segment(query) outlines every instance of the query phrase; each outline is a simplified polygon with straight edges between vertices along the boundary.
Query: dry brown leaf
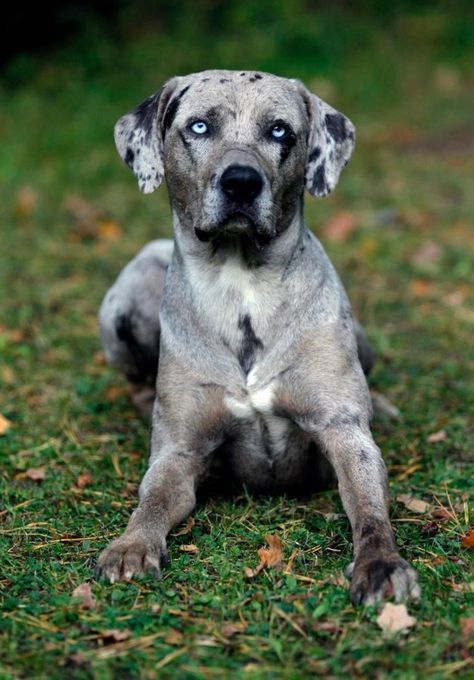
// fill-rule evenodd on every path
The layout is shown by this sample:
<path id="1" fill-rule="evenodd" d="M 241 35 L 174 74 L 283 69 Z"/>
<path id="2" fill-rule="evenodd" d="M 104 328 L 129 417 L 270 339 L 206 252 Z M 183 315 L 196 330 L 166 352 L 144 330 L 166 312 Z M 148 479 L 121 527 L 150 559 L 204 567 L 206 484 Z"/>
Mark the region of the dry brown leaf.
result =
<path id="1" fill-rule="evenodd" d="M 14 383 L 16 379 L 15 374 L 10 366 L 6 365 L 4 365 L 0 367 L 0 376 L 3 382 L 9 385 L 15 384 Z"/>
<path id="2" fill-rule="evenodd" d="M 131 637 L 131 631 L 128 629 L 108 629 L 100 632 L 101 638 L 105 644 L 111 644 L 124 641 Z"/>
<path id="3" fill-rule="evenodd" d="M 427 297 L 431 293 L 433 286 L 432 282 L 426 280 L 420 279 L 415 279 L 410 282 L 410 289 L 413 295 L 417 297 Z"/>
<path id="4" fill-rule="evenodd" d="M 473 528 L 461 539 L 461 543 L 462 547 L 467 548 L 473 549 L 474 547 L 474 528 Z"/>
<path id="5" fill-rule="evenodd" d="M 406 630 L 412 627 L 416 624 L 416 618 L 409 615 L 406 606 L 403 604 L 396 605 L 391 603 L 385 603 L 377 619 L 377 623 L 382 630 L 387 633 L 394 633 Z"/>
<path id="6" fill-rule="evenodd" d="M 428 502 L 418 499 L 414 498 L 408 494 L 401 494 L 396 497 L 396 500 L 404 505 L 408 509 L 413 512 L 422 514 L 428 512 L 432 506 Z"/>
<path id="7" fill-rule="evenodd" d="M 176 536 L 186 535 L 186 534 L 190 533 L 195 524 L 195 520 L 193 517 L 189 517 L 187 521 L 185 526 L 174 534 Z"/>
<path id="8" fill-rule="evenodd" d="M 92 477 L 89 473 L 84 473 L 80 475 L 79 475 L 77 479 L 75 484 L 77 488 L 82 488 L 87 485 L 93 482 Z"/>
<path id="9" fill-rule="evenodd" d="M 340 211 L 324 225 L 322 227 L 322 232 L 325 238 L 332 242 L 341 243 L 347 240 L 347 239 L 354 230 L 356 226 L 356 220 L 354 215 L 348 211 Z"/>
<path id="10" fill-rule="evenodd" d="M 4 435 L 11 426 L 13 424 L 8 419 L 1 414 L 0 415 L 0 436 Z"/>
<path id="11" fill-rule="evenodd" d="M 233 637 L 238 634 L 244 632 L 249 625 L 245 622 L 224 622 L 221 627 L 220 632 L 222 636 L 228 639 Z"/>
<path id="12" fill-rule="evenodd" d="M 99 237 L 102 241 L 113 242 L 119 240 L 122 236 L 122 231 L 118 223 L 114 220 L 108 219 L 99 220 L 98 225 L 98 233 Z"/>
<path id="13" fill-rule="evenodd" d="M 165 638 L 165 642 L 170 645 L 175 645 L 180 646 L 183 642 L 184 637 L 182 632 L 176 629 L 170 628 Z"/>
<path id="14" fill-rule="evenodd" d="M 430 443 L 435 443 L 444 441 L 447 439 L 447 435 L 445 431 L 444 430 L 440 430 L 431 434 L 427 437 L 427 442 Z"/>
<path id="15" fill-rule="evenodd" d="M 109 401 L 115 401 L 120 398 L 124 396 L 129 394 L 129 390 L 128 386 L 122 385 L 112 385 L 107 388 L 106 392 L 106 396 Z"/>
<path id="16" fill-rule="evenodd" d="M 45 480 L 46 474 L 46 468 L 42 467 L 43 468 L 31 468 L 27 469 L 25 473 L 25 477 L 34 481 L 41 482 Z"/>
<path id="17" fill-rule="evenodd" d="M 38 201 L 38 194 L 31 186 L 23 186 L 18 190 L 16 195 L 15 212 L 20 219 L 25 219 L 29 217 L 36 208 Z"/>
<path id="18" fill-rule="evenodd" d="M 439 506 L 435 508 L 434 508 L 431 514 L 434 519 L 441 521 L 446 521 L 452 518 L 452 516 L 443 506 Z"/>
<path id="19" fill-rule="evenodd" d="M 194 544 L 183 544 L 178 548 L 182 551 L 187 553 L 196 554 L 199 552 L 199 548 Z"/>
<path id="20" fill-rule="evenodd" d="M 459 623 L 462 631 L 463 637 L 468 638 L 474 636 L 474 617 L 470 617 L 468 618 L 460 619 Z"/>
<path id="21" fill-rule="evenodd" d="M 443 253 L 442 247 L 434 241 L 427 241 L 415 252 L 411 258 L 411 262 L 419 266 L 433 265 L 439 261 Z"/>
<path id="22" fill-rule="evenodd" d="M 95 599 L 93 596 L 90 583 L 84 582 L 74 589 L 72 596 L 73 598 L 77 598 L 82 609 L 92 609 L 95 605 Z"/>
<path id="23" fill-rule="evenodd" d="M 256 568 L 252 569 L 248 567 L 245 568 L 245 575 L 249 578 L 253 578 L 263 569 L 268 567 L 271 568 L 281 569 L 283 565 L 283 557 L 281 540 L 278 535 L 268 535 L 265 538 L 270 548 L 263 547 L 257 550 L 260 561 Z"/>

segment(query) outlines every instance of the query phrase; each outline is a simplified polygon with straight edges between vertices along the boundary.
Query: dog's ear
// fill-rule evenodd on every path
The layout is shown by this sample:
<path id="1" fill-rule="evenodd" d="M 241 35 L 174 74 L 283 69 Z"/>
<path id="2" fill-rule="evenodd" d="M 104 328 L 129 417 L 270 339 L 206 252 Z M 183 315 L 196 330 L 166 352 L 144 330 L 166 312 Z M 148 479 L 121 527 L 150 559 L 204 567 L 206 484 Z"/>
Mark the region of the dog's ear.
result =
<path id="1" fill-rule="evenodd" d="M 134 109 L 119 119 L 115 125 L 114 134 L 117 149 L 121 157 L 137 177 L 140 190 L 144 193 L 151 193 L 161 185 L 164 174 L 163 147 L 163 122 L 167 105 L 175 89 L 178 78 L 174 78 L 169 81 L 153 95 L 149 97 Z"/>
<path id="2" fill-rule="evenodd" d="M 334 109 L 314 94 L 311 93 L 301 84 L 303 97 L 309 119 L 310 127 L 308 142 L 308 152 L 305 176 L 306 189 L 314 196 L 323 197 L 330 193 L 336 186 L 341 172 L 348 163 L 355 145 L 355 127 L 347 117 Z"/>

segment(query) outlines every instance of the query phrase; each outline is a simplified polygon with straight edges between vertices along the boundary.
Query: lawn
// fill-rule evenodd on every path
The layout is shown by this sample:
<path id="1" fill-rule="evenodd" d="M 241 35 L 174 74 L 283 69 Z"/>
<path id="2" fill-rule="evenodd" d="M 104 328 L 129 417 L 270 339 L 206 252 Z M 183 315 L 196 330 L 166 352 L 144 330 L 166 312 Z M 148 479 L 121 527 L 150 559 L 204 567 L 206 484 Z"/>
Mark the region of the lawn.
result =
<path id="1" fill-rule="evenodd" d="M 461 1 L 456 10 L 422 9 L 382 19 L 347 10 L 312 14 L 301 1 L 297 17 L 286 0 L 269 19 L 270 2 L 257 9 L 250 3 L 229 3 L 229 15 L 215 17 L 227 30 L 204 34 L 206 11 L 172 20 L 168 32 L 157 21 L 132 23 L 113 37 L 98 28 L 40 58 L 18 57 L 8 65 L 0 82 L 0 233 L 0 414 L 8 421 L 0 420 L 0 555 L 0 678 L 278 678 L 331 677 L 417 678 L 474 677 L 467 620 L 474 615 L 472 553 L 461 541 L 472 525 L 474 364 L 472 285 L 474 253 L 474 15 Z M 149 432 L 131 405 L 125 382 L 103 362 L 95 317 L 101 298 L 122 266 L 148 239 L 172 235 L 165 187 L 152 196 L 141 196 L 131 175 L 115 153 L 111 131 L 116 119 L 159 87 L 166 77 L 206 67 L 255 68 L 300 78 L 354 121 L 358 130 L 358 148 L 335 193 L 324 200 L 307 199 L 307 223 L 321 239 L 341 275 L 355 308 L 379 354 L 370 385 L 400 407 L 399 422 L 374 422 L 374 433 L 389 468 L 393 522 L 401 552 L 419 571 L 424 596 L 408 610 L 418 621 L 409 631 L 386 637 L 377 625 L 378 607 L 353 609 L 342 569 L 351 559 L 350 530 L 336 491 L 302 498 L 250 496 L 245 489 L 231 497 L 201 499 L 190 523 L 179 528 L 168 541 L 172 562 L 159 583 L 151 578 L 113 585 L 94 580 L 93 567 L 100 550 L 124 528 L 146 465 Z M 244 568 L 255 567 L 266 536 L 277 534 L 282 542 L 286 570 L 265 569 L 249 580 Z M 94 600 L 88 608 L 72 592 L 89 582 Z M 395 499 L 403 493 L 425 503 L 417 513 Z"/>

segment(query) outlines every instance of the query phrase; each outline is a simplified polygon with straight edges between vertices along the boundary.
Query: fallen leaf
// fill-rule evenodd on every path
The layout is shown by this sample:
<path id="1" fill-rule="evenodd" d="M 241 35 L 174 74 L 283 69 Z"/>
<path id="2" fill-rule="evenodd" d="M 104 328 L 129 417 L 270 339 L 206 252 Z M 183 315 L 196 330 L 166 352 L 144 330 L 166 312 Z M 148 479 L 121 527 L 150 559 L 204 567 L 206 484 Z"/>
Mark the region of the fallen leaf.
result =
<path id="1" fill-rule="evenodd" d="M 80 475 L 79 475 L 76 481 L 76 482 L 75 486 L 78 488 L 82 488 L 92 482 L 92 476 L 88 473 L 84 473 Z"/>
<path id="2" fill-rule="evenodd" d="M 22 186 L 17 192 L 16 196 L 15 213 L 21 219 L 25 219 L 29 217 L 36 208 L 38 200 L 38 194 L 31 186 Z"/>
<path id="3" fill-rule="evenodd" d="M 263 547 L 257 550 L 260 561 L 256 568 L 252 569 L 248 567 L 245 568 L 245 575 L 249 578 L 254 578 L 263 569 L 267 567 L 272 568 L 281 569 L 283 565 L 283 557 L 281 540 L 278 535 L 268 535 L 265 538 L 270 548 Z"/>
<path id="4" fill-rule="evenodd" d="M 185 526 L 174 534 L 174 536 L 178 536 L 185 535 L 191 532 L 191 531 L 195 524 L 195 520 L 193 517 L 189 517 Z"/>
<path id="5" fill-rule="evenodd" d="M 434 519 L 441 521 L 446 521 L 452 518 L 452 516 L 444 507 L 440 506 L 434 508 L 431 514 Z"/>
<path id="6" fill-rule="evenodd" d="M 433 241 L 427 241 L 415 252 L 411 258 L 412 263 L 420 267 L 432 265 L 438 262 L 444 252 L 440 245 Z"/>
<path id="7" fill-rule="evenodd" d="M 27 469 L 25 473 L 25 477 L 34 481 L 43 482 L 46 476 L 46 470 L 43 466 L 43 468 L 31 468 Z"/>
<path id="8" fill-rule="evenodd" d="M 199 552 L 199 548 L 196 545 L 192 544 L 184 544 L 179 547 L 180 550 L 187 553 L 196 554 Z"/>
<path id="9" fill-rule="evenodd" d="M 0 369 L 0 376 L 3 382 L 9 385 L 10 385 L 14 384 L 15 380 L 16 380 L 15 375 L 11 367 L 7 365 L 3 365 Z"/>
<path id="10" fill-rule="evenodd" d="M 417 619 L 409 615 L 406 606 L 403 604 L 395 605 L 391 603 L 385 603 L 377 619 L 377 623 L 382 630 L 387 633 L 394 633 L 406 630 L 414 626 Z"/>
<path id="11" fill-rule="evenodd" d="M 447 435 L 445 431 L 444 430 L 440 430 L 431 434 L 427 437 L 427 442 L 430 443 L 435 443 L 444 441 L 447 439 Z"/>
<path id="12" fill-rule="evenodd" d="M 341 243 L 347 240 L 347 239 L 354 230 L 356 226 L 356 220 L 354 215 L 348 211 L 342 211 L 338 213 L 325 224 L 322 227 L 322 234 L 330 241 L 338 243 Z"/>
<path id="13" fill-rule="evenodd" d="M 73 598 L 77 598 L 82 609 L 92 609 L 95 605 L 95 599 L 93 596 L 91 588 L 90 583 L 84 582 L 74 589 L 72 596 Z"/>
<path id="14" fill-rule="evenodd" d="M 120 398 L 124 396 L 129 394 L 129 390 L 128 386 L 122 385 L 112 385 L 107 388 L 106 392 L 106 396 L 109 401 L 115 401 Z"/>
<path id="15" fill-rule="evenodd" d="M 428 502 L 418 499 L 414 498 L 408 494 L 401 494 L 396 497 L 396 500 L 404 505 L 408 509 L 413 512 L 418 513 L 425 513 L 430 510 L 431 506 Z"/>
<path id="16" fill-rule="evenodd" d="M 463 637 L 468 638 L 474 635 L 474 617 L 470 617 L 468 618 L 460 619 L 459 623 L 462 631 Z"/>
<path id="17" fill-rule="evenodd" d="M 245 622 L 224 622 L 221 627 L 220 632 L 222 636 L 228 639 L 233 637 L 238 634 L 244 632 L 249 625 Z"/>
<path id="18" fill-rule="evenodd" d="M 435 535 L 439 532 L 439 527 L 438 523 L 434 521 L 431 521 L 421 527 L 420 532 L 422 536 L 427 537 L 431 537 Z"/>
<path id="19" fill-rule="evenodd" d="M 106 644 L 111 644 L 123 641 L 131 637 L 131 631 L 128 629 L 108 629 L 100 632 L 101 638 Z"/>
<path id="20" fill-rule="evenodd" d="M 471 549 L 474 548 L 474 528 L 473 528 L 462 538 L 461 543 L 462 547 Z"/>
<path id="21" fill-rule="evenodd" d="M 341 632 L 342 628 L 335 623 L 330 621 L 316 621 L 311 621 L 311 627 L 314 632 L 326 632 L 332 635 L 334 635 Z"/>
<path id="22" fill-rule="evenodd" d="M 119 240 L 122 236 L 122 231 L 120 227 L 116 221 L 109 219 L 105 220 L 99 220 L 98 225 L 98 233 L 99 237 L 102 241 L 113 242 Z"/>
<path id="23" fill-rule="evenodd" d="M 432 292 L 433 284 L 429 281 L 421 279 L 415 279 L 410 282 L 410 289 L 413 294 L 418 297 L 426 297 Z"/>
<path id="24" fill-rule="evenodd" d="M 11 426 L 13 424 L 8 419 L 1 414 L 0 415 L 0 436 L 4 435 Z"/>
<path id="25" fill-rule="evenodd" d="M 165 638 L 165 642 L 170 645 L 181 645 L 183 641 L 183 633 L 177 629 L 171 628 L 168 632 Z"/>

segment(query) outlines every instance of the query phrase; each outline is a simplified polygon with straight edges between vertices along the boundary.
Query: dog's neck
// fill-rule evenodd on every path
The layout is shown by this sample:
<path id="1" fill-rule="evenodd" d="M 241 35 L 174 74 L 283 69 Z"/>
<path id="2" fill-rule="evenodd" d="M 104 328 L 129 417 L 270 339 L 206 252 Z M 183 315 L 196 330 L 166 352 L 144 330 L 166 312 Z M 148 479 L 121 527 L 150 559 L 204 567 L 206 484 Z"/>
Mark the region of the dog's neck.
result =
<path id="1" fill-rule="evenodd" d="M 175 235 L 175 254 L 178 265 L 181 261 L 197 261 L 202 264 L 207 264 L 218 272 L 223 265 L 231 258 L 245 270 L 262 269 L 268 268 L 274 271 L 287 268 L 295 253 L 303 244 L 306 228 L 303 215 L 303 203 L 296 211 L 291 223 L 282 231 L 276 230 L 276 235 L 268 240 L 258 241 L 251 233 L 233 234 L 224 232 L 206 242 L 200 241 L 190 226 L 183 225 L 177 213 L 173 209 L 173 223 Z"/>

